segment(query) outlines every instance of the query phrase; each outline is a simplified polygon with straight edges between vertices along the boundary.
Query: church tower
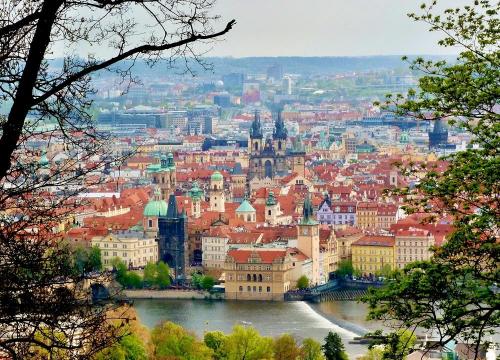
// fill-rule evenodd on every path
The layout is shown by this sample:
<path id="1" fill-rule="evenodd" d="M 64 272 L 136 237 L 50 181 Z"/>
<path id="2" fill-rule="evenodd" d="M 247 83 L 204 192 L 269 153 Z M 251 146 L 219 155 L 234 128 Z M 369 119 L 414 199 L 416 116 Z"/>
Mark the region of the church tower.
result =
<path id="1" fill-rule="evenodd" d="M 203 197 L 203 191 L 199 186 L 197 181 L 194 181 L 192 187 L 189 191 L 189 197 L 190 195 L 192 201 L 191 202 L 192 206 L 191 207 L 191 213 L 194 219 L 195 218 L 200 218 L 201 216 L 201 201 Z"/>
<path id="2" fill-rule="evenodd" d="M 167 215 L 167 205 L 166 201 L 162 200 L 161 195 L 161 191 L 159 188 L 155 188 L 153 198 L 149 201 L 144 209 L 143 214 L 143 226 L 145 233 L 156 236 L 158 232 L 158 218 Z"/>
<path id="3" fill-rule="evenodd" d="M 160 187 L 162 199 L 166 201 L 169 197 L 169 195 L 173 193 L 176 187 L 176 170 L 173 153 L 169 153 L 168 155 L 162 154 L 160 158 L 160 163 L 148 166 L 147 171 L 153 178 L 153 183 L 156 184 Z"/>
<path id="4" fill-rule="evenodd" d="M 274 195 L 273 191 L 270 191 L 265 205 L 265 221 L 271 225 L 276 225 L 277 223 L 277 219 L 281 214 L 280 206 Z"/>
<path id="5" fill-rule="evenodd" d="M 312 272 L 309 278 L 311 284 L 314 285 L 319 284 L 320 280 L 320 253 L 319 226 L 318 222 L 314 219 L 312 202 L 309 196 L 304 200 L 303 211 L 303 217 L 297 226 L 298 232 L 298 249 L 312 260 Z"/>
<path id="6" fill-rule="evenodd" d="M 221 173 L 216 171 L 211 175 L 210 184 L 210 209 L 213 211 L 221 212 L 221 213 L 225 212 L 225 200 L 224 185 L 224 181 L 223 177 Z"/>
<path id="7" fill-rule="evenodd" d="M 301 135 L 299 133 L 295 139 L 291 153 L 291 169 L 292 173 L 296 173 L 300 176 L 305 176 L 305 156 L 306 154 L 304 146 Z"/>
<path id="8" fill-rule="evenodd" d="M 158 244 L 159 260 L 166 262 L 173 271 L 174 283 L 179 284 L 183 284 L 185 279 L 185 258 L 188 232 L 187 227 L 187 218 L 184 211 L 178 212 L 177 204 L 175 195 L 171 194 L 169 197 L 167 215 L 158 217 L 159 237 Z"/>
<path id="9" fill-rule="evenodd" d="M 284 156 L 286 151 L 287 130 L 285 126 L 284 122 L 281 117 L 281 113 L 280 110 L 277 114 L 277 118 L 275 122 L 275 128 L 273 132 L 273 147 L 276 155 L 280 156 Z"/>
<path id="10" fill-rule="evenodd" d="M 254 119 L 251 126 L 250 130 L 249 153 L 254 155 L 258 155 L 262 151 L 263 147 L 263 133 L 260 118 L 260 114 L 256 109 Z"/>

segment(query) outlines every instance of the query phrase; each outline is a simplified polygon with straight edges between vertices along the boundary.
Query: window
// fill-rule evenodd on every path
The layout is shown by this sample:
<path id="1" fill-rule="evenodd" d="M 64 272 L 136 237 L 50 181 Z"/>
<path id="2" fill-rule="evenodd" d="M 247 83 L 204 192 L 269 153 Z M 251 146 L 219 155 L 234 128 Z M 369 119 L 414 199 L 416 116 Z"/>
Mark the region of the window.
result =
<path id="1" fill-rule="evenodd" d="M 253 286 L 253 292 L 256 292 L 257 291 L 256 286 Z"/>
<path id="2" fill-rule="evenodd" d="M 251 281 L 251 275 L 249 274 L 247 274 L 247 281 Z"/>
<path id="3" fill-rule="evenodd" d="M 262 286 L 259 286 L 259 293 L 263 292 L 262 291 Z"/>
<path id="4" fill-rule="evenodd" d="M 153 221 L 154 220 L 150 219 L 148 221 L 148 227 L 151 228 L 153 227 Z"/>
<path id="5" fill-rule="evenodd" d="M 253 281 L 256 282 L 257 281 L 257 277 L 256 274 L 253 274 Z"/>
<path id="6" fill-rule="evenodd" d="M 127 253 L 125 252 L 123 252 L 122 255 L 122 257 L 125 257 L 123 258 L 127 257 Z"/>
<path id="7" fill-rule="evenodd" d="M 243 290 L 243 286 L 239 286 L 239 291 L 242 292 Z"/>
<path id="8" fill-rule="evenodd" d="M 268 294 L 271 290 L 271 287 L 268 286 L 267 289 Z"/>
<path id="9" fill-rule="evenodd" d="M 251 286 L 247 286 L 247 291 L 250 292 L 251 292 Z"/>
<path id="10" fill-rule="evenodd" d="M 259 274 L 258 277 L 258 281 L 261 282 L 262 282 L 263 278 L 262 280 L 262 274 Z"/>

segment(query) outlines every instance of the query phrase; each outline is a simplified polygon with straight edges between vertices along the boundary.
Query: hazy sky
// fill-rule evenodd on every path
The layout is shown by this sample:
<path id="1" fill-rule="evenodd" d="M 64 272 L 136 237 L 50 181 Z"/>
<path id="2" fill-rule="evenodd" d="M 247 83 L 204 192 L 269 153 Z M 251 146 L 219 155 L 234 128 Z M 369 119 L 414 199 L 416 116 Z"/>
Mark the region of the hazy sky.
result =
<path id="1" fill-rule="evenodd" d="M 422 0 L 218 0 L 216 10 L 224 20 L 236 19 L 238 23 L 226 37 L 226 41 L 216 44 L 209 55 L 242 57 L 247 56 L 319 56 L 413 54 L 457 54 L 457 49 L 444 49 L 436 45 L 437 35 L 428 33 L 425 25 L 415 23 L 405 15 L 409 12 L 418 11 Z M 448 7 L 471 2 L 463 0 L 439 0 L 440 5 Z"/>

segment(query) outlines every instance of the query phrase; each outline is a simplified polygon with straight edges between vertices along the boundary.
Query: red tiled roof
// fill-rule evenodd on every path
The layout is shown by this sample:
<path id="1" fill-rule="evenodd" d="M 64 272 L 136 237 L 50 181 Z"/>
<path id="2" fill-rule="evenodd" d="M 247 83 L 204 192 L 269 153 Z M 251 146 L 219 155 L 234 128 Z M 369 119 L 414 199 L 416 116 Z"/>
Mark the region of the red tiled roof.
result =
<path id="1" fill-rule="evenodd" d="M 283 249 L 272 250 L 262 249 L 236 249 L 234 250 L 229 250 L 227 255 L 234 259 L 235 263 L 248 263 L 250 258 L 253 254 L 257 254 L 260 258 L 262 263 L 267 264 L 271 264 L 275 261 L 286 256 L 287 250 Z"/>
<path id="2" fill-rule="evenodd" d="M 378 246 L 393 247 L 395 242 L 395 240 L 394 236 L 382 236 L 370 235 L 366 235 L 361 238 L 353 243 L 352 244 L 351 246 Z"/>

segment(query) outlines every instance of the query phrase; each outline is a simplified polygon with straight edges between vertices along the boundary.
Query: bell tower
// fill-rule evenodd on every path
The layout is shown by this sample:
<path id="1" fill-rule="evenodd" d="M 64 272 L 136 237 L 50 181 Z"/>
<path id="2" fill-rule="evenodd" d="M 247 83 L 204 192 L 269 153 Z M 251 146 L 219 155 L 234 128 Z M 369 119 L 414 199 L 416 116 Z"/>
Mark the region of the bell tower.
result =
<path id="1" fill-rule="evenodd" d="M 211 176 L 210 183 L 210 209 L 213 211 L 221 212 L 221 213 L 225 212 L 225 203 L 224 182 L 223 175 L 219 171 L 215 171 Z"/>
<path id="2" fill-rule="evenodd" d="M 320 280 L 320 251 L 319 226 L 318 222 L 314 219 L 312 203 L 309 196 L 304 200 L 303 211 L 303 217 L 297 226 L 298 234 L 298 249 L 312 260 L 312 272 L 310 280 L 311 284 L 314 285 L 319 284 Z"/>

